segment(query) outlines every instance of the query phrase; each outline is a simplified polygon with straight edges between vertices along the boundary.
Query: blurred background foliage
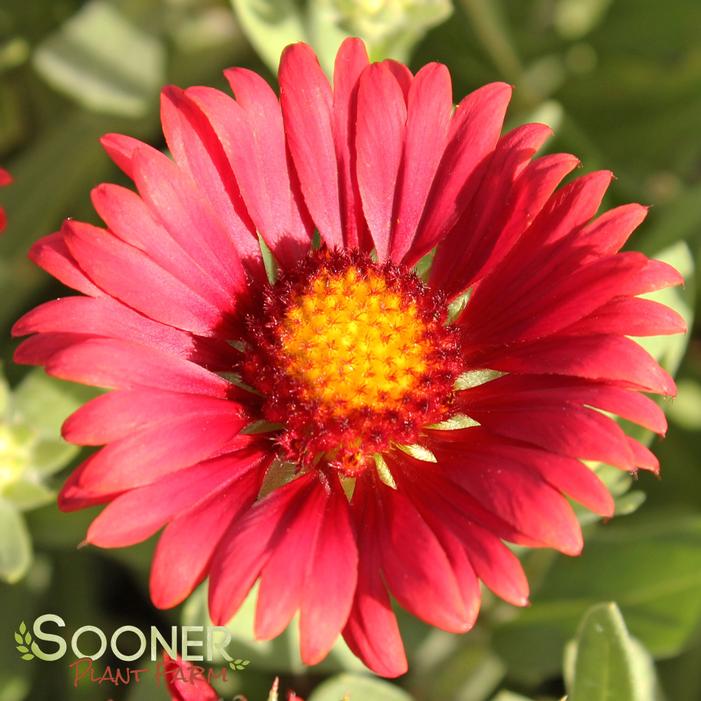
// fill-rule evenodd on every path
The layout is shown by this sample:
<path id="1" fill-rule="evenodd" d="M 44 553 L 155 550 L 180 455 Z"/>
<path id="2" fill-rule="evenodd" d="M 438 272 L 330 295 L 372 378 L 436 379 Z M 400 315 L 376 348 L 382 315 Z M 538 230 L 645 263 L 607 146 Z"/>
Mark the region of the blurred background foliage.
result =
<path id="1" fill-rule="evenodd" d="M 92 513 L 59 514 L 54 504 L 54 491 L 80 456 L 57 437 L 60 421 L 88 396 L 84 390 L 11 365 L 10 324 L 22 311 L 63 292 L 26 261 L 27 248 L 39 237 L 56 229 L 65 216 L 92 219 L 89 189 L 103 180 L 123 182 L 96 141 L 104 132 L 122 131 L 163 147 L 158 118 L 158 91 L 165 83 L 223 85 L 221 70 L 231 64 L 249 66 L 272 80 L 281 48 L 296 40 L 311 42 L 328 70 L 339 42 L 349 34 L 365 37 L 373 58 L 396 57 L 416 68 L 433 59 L 447 64 L 453 75 L 455 100 L 487 81 L 506 80 L 516 87 L 508 126 L 531 120 L 548 122 L 557 132 L 546 148 L 577 153 L 585 170 L 610 167 L 618 176 L 605 205 L 636 201 L 653 205 L 648 219 L 633 240 L 634 247 L 669 260 L 687 276 L 687 286 L 664 297 L 689 319 L 691 331 L 687 339 L 653 339 L 650 348 L 670 370 L 678 369 L 679 397 L 666 405 L 671 422 L 668 438 L 653 445 L 663 464 L 662 481 L 643 474 L 631 491 L 631 479 L 598 465 L 616 495 L 619 517 L 607 525 L 581 514 L 588 541 L 582 558 L 570 559 L 540 550 L 522 555 L 533 585 L 532 607 L 519 611 L 485 596 L 484 612 L 475 631 L 459 638 L 402 617 L 411 670 L 406 677 L 391 683 L 370 678 L 342 644 L 323 665 L 307 671 L 298 661 L 294 628 L 273 643 L 256 643 L 250 636 L 251 606 L 247 604 L 231 625 L 238 655 L 252 662 L 219 692 L 228 699 L 236 692 L 264 700 L 275 675 L 310 701 L 338 701 L 349 690 L 353 701 L 555 701 L 568 693 L 570 701 L 698 701 L 701 696 L 701 475 L 698 457 L 701 426 L 701 346 L 692 313 L 698 297 L 692 273 L 701 253 L 701 4 L 696 0 L 362 0 L 146 0 L 3 0 L 0 9 L 0 163 L 13 173 L 15 184 L 0 193 L 10 224 L 0 240 L 0 351 L 8 383 L 0 384 L 0 579 L 0 701 L 31 699 L 164 699 L 164 691 L 145 683 L 127 688 L 88 685 L 73 689 L 66 663 L 21 662 L 12 635 L 21 621 L 51 610 L 76 626 L 88 623 L 112 630 L 119 625 L 206 624 L 205 592 L 199 591 L 179 610 L 158 613 L 148 602 L 147 585 L 151 544 L 123 551 L 76 550 Z"/>

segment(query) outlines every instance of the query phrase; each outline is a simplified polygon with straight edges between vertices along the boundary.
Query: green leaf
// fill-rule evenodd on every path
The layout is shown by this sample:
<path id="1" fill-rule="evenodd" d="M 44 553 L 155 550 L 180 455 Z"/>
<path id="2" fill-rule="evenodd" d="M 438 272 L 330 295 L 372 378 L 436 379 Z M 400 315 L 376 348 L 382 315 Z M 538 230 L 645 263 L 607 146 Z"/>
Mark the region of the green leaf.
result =
<path id="1" fill-rule="evenodd" d="M 306 33 L 302 16 L 297 4 L 292 0 L 231 0 L 244 32 L 260 57 L 267 64 L 271 71 L 276 72 L 282 50 L 291 43 L 308 40 Z"/>
<path id="2" fill-rule="evenodd" d="M 15 632 L 14 637 L 16 642 L 21 645 L 24 641 L 21 634 L 19 632 Z"/>
<path id="3" fill-rule="evenodd" d="M 27 375 L 14 391 L 14 407 L 20 419 L 39 432 L 40 436 L 62 444 L 61 451 L 66 444 L 60 440 L 60 428 L 66 417 L 88 400 L 100 394 L 99 390 L 60 380 L 49 376 L 41 369 L 35 369 Z M 58 446 L 54 445 L 46 448 L 49 452 Z"/>
<path id="4" fill-rule="evenodd" d="M 32 556 L 31 540 L 22 516 L 13 505 L 6 500 L 0 498 L 0 579 L 13 583 L 22 578 L 31 564 Z"/>
<path id="5" fill-rule="evenodd" d="M 629 635 L 619 609 L 614 603 L 596 605 L 587 612 L 580 626 L 575 646 L 570 654 L 573 658 L 573 677 L 568 697 L 569 701 L 655 701 L 655 680 L 654 669 L 650 657 L 641 646 L 635 644 Z"/>
<path id="6" fill-rule="evenodd" d="M 126 18 L 115 4 L 106 0 L 92 0 L 73 16 L 57 31 L 38 46 L 34 55 L 34 64 L 38 72 L 53 86 L 89 109 L 99 112 L 133 117 L 142 116 L 155 107 L 158 93 L 165 80 L 165 48 L 159 39 L 141 29 Z"/>
<path id="7" fill-rule="evenodd" d="M 52 490 L 38 482 L 26 480 L 19 480 L 7 485 L 3 491 L 3 497 L 12 503 L 14 507 L 20 511 L 24 511 L 37 508 L 53 501 L 55 494 Z"/>
<path id="8" fill-rule="evenodd" d="M 566 641 L 574 636 L 579 620 L 588 608 L 603 600 L 612 599 L 618 603 L 633 635 L 643 643 L 655 657 L 671 657 L 682 651 L 691 639 L 701 612 L 701 516 L 672 516 L 664 511 L 655 517 L 648 512 L 645 522 L 624 521 L 599 528 L 590 535 L 581 558 L 556 558 L 541 587 L 532 597 L 533 606 L 494 629 L 494 642 L 497 653 L 502 656 L 514 678 L 531 684 L 559 672 L 559 664 Z"/>
<path id="9" fill-rule="evenodd" d="M 399 687 L 384 681 L 364 675 L 346 674 L 341 674 L 326 681 L 316 688 L 309 698 L 308 701 L 351 701 L 411 701 L 412 697 Z"/>

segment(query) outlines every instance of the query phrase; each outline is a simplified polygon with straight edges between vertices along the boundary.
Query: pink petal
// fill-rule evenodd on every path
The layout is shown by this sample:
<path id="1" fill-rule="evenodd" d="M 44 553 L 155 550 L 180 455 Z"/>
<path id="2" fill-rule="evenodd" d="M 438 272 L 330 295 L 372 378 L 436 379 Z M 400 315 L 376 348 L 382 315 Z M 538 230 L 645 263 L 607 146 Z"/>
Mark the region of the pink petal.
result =
<path id="1" fill-rule="evenodd" d="M 164 89 L 161 99 L 161 120 L 168 147 L 180 169 L 190 175 L 198 190 L 207 200 L 220 228 L 226 231 L 234 244 L 239 256 L 257 280 L 264 281 L 262 257 L 255 230 L 241 198 L 231 166 L 219 137 L 203 110 L 185 92 L 173 86 Z"/>
<path id="2" fill-rule="evenodd" d="M 46 366 L 47 373 L 59 378 L 93 386 L 114 389 L 151 388 L 226 398 L 230 396 L 232 385 L 221 377 L 193 363 L 133 342 L 110 339 L 90 339 L 72 346 L 53 356 Z"/>
<path id="3" fill-rule="evenodd" d="M 319 529 L 313 553 L 309 561 L 301 602 L 300 627 L 300 645 L 302 661 L 308 665 L 317 664 L 327 655 L 345 624 L 350 613 L 356 588 L 358 565 L 358 555 L 347 498 L 337 480 L 331 483 L 331 490 Z"/>
<path id="4" fill-rule="evenodd" d="M 448 69 L 442 64 L 432 63 L 423 67 L 417 74 L 411 85 L 408 96 L 406 138 L 401 174 L 395 227 L 392 235 L 391 260 L 398 264 L 409 250 L 425 207 L 429 192 L 445 148 L 453 108 L 451 79 Z"/>
<path id="5" fill-rule="evenodd" d="M 261 486 L 263 471 L 251 470 L 240 479 L 229 484 L 169 523 L 160 538 L 152 562 L 150 582 L 151 599 L 156 607 L 166 609 L 177 605 L 187 598 L 194 589 L 205 577 L 214 552 L 231 523 L 237 520 L 254 502 Z"/>
<path id="6" fill-rule="evenodd" d="M 413 265 L 437 243 L 445 237 L 458 222 L 462 214 L 468 207 L 484 174 L 484 162 L 493 150 L 497 142 L 506 110 L 511 94 L 511 87 L 503 83 L 493 83 L 476 90 L 465 98 L 456 109 L 451 122 L 447 145 L 436 175 L 412 248 L 404 261 L 407 265 Z"/>
<path id="7" fill-rule="evenodd" d="M 148 146 L 134 137 L 113 133 L 109 133 L 100 138 L 100 142 L 107 153 L 113 161 L 130 179 L 134 180 L 134 168 L 133 159 L 136 151 Z"/>
<path id="8" fill-rule="evenodd" d="M 103 296 L 104 292 L 91 282 L 74 259 L 66 245 L 63 233 L 58 232 L 42 238 L 32 245 L 29 252 L 29 258 L 38 266 L 67 286 L 87 295 L 95 297 Z"/>
<path id="9" fill-rule="evenodd" d="M 333 102 L 333 130 L 339 175 L 344 239 L 345 248 L 359 248 L 365 237 L 365 223 L 355 175 L 356 152 L 355 147 L 357 100 L 357 86 L 359 78 L 369 61 L 364 43 L 360 39 L 350 38 L 344 40 L 336 56 L 334 75 Z"/>
<path id="10" fill-rule="evenodd" d="M 334 144 L 331 88 L 311 48 L 307 44 L 299 43 L 287 47 L 282 54 L 279 71 L 280 98 L 288 144 L 308 210 L 324 242 L 331 248 L 341 248 L 344 240 L 340 209 L 339 176 Z"/>
<path id="11" fill-rule="evenodd" d="M 222 492 L 229 485 L 247 494 L 252 488 L 249 482 L 262 479 L 265 454 L 259 450 L 250 448 L 206 461 L 164 476 L 152 484 L 131 490 L 113 500 L 91 523 L 86 538 L 86 542 L 105 548 L 130 546 L 144 540 L 155 534 L 159 529 L 182 513 Z"/>
<path id="12" fill-rule="evenodd" d="M 271 555 L 278 540 L 298 511 L 303 508 L 317 478 L 313 473 L 307 473 L 272 492 L 253 506 L 242 519 L 235 521 L 229 531 L 224 537 L 213 558 L 210 571 L 209 604 L 210 616 L 215 625 L 223 625 L 231 619 L 240 606 Z"/>
<path id="13" fill-rule="evenodd" d="M 547 177 L 553 189 L 558 182 L 554 178 L 570 164 L 555 162 L 561 169 L 549 168 L 529 174 L 527 164 L 533 155 L 551 133 L 550 128 L 540 124 L 527 124 L 508 133 L 499 140 L 476 197 L 479 207 L 466 209 L 460 222 L 438 246 L 431 273 L 431 282 L 452 295 L 461 291 L 478 279 L 487 266 L 491 265 L 507 251 L 528 226 L 534 215 L 543 205 L 550 191 L 541 187 L 541 198 L 534 197 L 535 185 Z"/>
<path id="14" fill-rule="evenodd" d="M 124 243 L 104 230 L 82 223 L 71 221 L 65 224 L 65 241 L 71 253 L 87 273 L 95 284 L 127 305 L 160 322 L 202 335 L 208 335 L 222 324 L 222 312 L 160 267 L 141 251 Z"/>
<path id="15" fill-rule="evenodd" d="M 365 217 L 376 248 L 379 262 L 383 262 L 388 259 L 398 176 L 402 158 L 406 130 L 407 108 L 399 84 L 387 67 L 380 64 L 372 64 L 365 69 L 359 80 L 356 134 L 356 147 L 357 153 L 356 172 Z"/>

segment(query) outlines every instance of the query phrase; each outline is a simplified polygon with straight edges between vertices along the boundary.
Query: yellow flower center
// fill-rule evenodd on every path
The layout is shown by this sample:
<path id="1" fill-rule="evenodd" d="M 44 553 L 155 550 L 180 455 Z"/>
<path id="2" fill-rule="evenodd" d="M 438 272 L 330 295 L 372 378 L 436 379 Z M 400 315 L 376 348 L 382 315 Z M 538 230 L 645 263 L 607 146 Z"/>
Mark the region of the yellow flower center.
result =
<path id="1" fill-rule="evenodd" d="M 281 350 L 286 360 L 285 367 L 287 374 L 302 384 L 302 397 L 327 406 L 335 415 L 342 415 L 351 410 L 370 408 L 375 411 L 402 407 L 402 401 L 418 387 L 425 372 L 432 347 L 426 336 L 426 326 L 415 303 L 389 287 L 384 276 L 372 270 L 361 272 L 353 266 L 340 273 L 322 270 L 310 282 L 308 288 L 293 299 L 278 330 Z"/>

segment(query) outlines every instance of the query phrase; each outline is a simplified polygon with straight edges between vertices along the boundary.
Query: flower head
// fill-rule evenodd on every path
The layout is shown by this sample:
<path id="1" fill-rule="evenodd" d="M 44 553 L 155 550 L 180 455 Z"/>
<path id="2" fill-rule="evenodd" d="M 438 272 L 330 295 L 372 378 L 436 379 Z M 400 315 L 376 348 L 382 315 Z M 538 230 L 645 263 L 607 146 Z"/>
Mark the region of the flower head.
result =
<path id="1" fill-rule="evenodd" d="M 601 461 L 628 471 L 659 468 L 652 453 L 622 432 L 612 413 L 663 434 L 665 416 L 643 392 L 673 394 L 674 382 L 631 337 L 681 332 L 685 324 L 673 311 L 638 295 L 682 282 L 676 270 L 638 253 L 618 251 L 645 216 L 645 207 L 628 204 L 595 217 L 612 174 L 599 171 L 557 186 L 579 163 L 567 153 L 533 157 L 551 131 L 534 123 L 500 134 L 511 89 L 500 82 L 475 90 L 454 109 L 448 70 L 431 63 L 415 74 L 396 62 L 369 63 L 362 42 L 348 39 L 340 48 L 331 88 L 308 45 L 291 45 L 281 57 L 279 98 L 258 75 L 239 68 L 225 72 L 236 99 L 210 88 L 164 89 L 162 124 L 172 159 L 131 138 L 108 134 L 102 142 L 113 159 L 135 182 L 137 192 L 107 184 L 92 192 L 104 229 L 73 221 L 33 246 L 35 262 L 81 294 L 46 303 L 16 322 L 15 334 L 32 335 L 17 351 L 17 361 L 44 365 L 52 375 L 113 390 L 81 407 L 64 425 L 64 437 L 77 444 L 104 446 L 72 474 L 59 497 L 63 509 L 108 504 L 89 529 L 87 541 L 102 547 L 128 546 L 162 531 L 152 566 L 151 595 L 157 607 L 175 606 L 208 576 L 210 614 L 216 623 L 227 622 L 259 579 L 255 633 L 261 639 L 276 637 L 299 611 L 301 655 L 308 665 L 320 661 L 341 633 L 353 651 L 378 674 L 399 675 L 407 666 L 390 596 L 415 615 L 448 631 L 464 632 L 474 624 L 480 605 L 480 581 L 513 605 L 526 605 L 529 587 L 518 560 L 503 541 L 579 554 L 581 531 L 565 494 L 605 517 L 613 514 L 613 499 L 585 460 Z M 258 234 L 276 262 L 266 268 Z"/>

